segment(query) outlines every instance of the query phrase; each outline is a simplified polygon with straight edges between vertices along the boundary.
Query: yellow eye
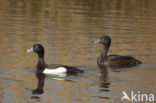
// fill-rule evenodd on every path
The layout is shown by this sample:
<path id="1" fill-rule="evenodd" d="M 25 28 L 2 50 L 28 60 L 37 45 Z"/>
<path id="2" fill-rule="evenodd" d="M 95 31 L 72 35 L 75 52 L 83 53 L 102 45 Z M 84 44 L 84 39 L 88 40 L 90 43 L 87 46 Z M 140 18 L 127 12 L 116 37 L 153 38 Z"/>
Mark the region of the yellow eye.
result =
<path id="1" fill-rule="evenodd" d="M 40 46 L 36 45 L 35 48 L 38 48 Z"/>
<path id="2" fill-rule="evenodd" d="M 105 40 L 105 38 L 102 38 L 102 40 Z"/>

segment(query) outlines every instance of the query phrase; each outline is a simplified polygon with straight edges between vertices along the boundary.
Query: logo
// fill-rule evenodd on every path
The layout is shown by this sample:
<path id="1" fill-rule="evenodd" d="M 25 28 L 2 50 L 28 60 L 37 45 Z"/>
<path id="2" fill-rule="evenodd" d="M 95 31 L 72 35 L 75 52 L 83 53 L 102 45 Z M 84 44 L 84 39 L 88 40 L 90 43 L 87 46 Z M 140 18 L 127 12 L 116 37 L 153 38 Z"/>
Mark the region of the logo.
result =
<path id="1" fill-rule="evenodd" d="M 143 94 L 139 91 L 136 93 L 135 94 L 132 90 L 130 95 L 128 95 L 125 91 L 121 92 L 123 93 L 123 95 L 121 99 L 121 101 L 125 100 L 132 101 L 136 101 L 140 102 L 138 101 L 143 102 L 144 101 L 153 102 L 155 98 L 154 99 L 154 94 Z"/>

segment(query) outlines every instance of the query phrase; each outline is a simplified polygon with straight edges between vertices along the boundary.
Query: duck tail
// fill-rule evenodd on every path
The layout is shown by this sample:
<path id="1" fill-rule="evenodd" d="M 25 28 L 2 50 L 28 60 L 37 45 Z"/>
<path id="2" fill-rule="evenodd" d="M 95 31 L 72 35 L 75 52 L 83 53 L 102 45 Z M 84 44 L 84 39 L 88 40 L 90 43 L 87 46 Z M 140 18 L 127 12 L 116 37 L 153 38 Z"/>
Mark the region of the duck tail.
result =
<path id="1" fill-rule="evenodd" d="M 143 64 L 143 62 L 137 60 L 136 63 L 137 64 Z"/>

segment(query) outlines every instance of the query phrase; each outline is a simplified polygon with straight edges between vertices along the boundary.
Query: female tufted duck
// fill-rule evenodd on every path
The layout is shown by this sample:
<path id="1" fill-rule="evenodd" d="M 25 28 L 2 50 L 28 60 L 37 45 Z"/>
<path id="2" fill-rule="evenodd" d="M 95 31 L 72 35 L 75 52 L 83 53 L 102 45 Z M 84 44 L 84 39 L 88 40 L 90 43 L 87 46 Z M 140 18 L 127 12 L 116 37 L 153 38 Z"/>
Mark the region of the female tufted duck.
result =
<path id="1" fill-rule="evenodd" d="M 109 66 L 115 68 L 131 67 L 136 66 L 136 65 L 141 63 L 141 62 L 132 57 L 126 56 L 115 55 L 111 55 L 107 56 L 107 53 L 109 48 L 111 44 L 111 38 L 108 36 L 101 36 L 103 37 L 99 37 L 101 38 L 97 40 L 93 40 L 94 43 L 101 43 L 103 45 L 103 49 L 102 52 L 98 58 L 97 63 L 99 65 Z"/>
<path id="2" fill-rule="evenodd" d="M 44 58 L 44 49 L 42 45 L 40 44 L 37 44 L 33 45 L 33 47 L 25 51 L 28 52 L 32 52 L 32 51 L 36 53 L 37 53 L 38 57 L 38 62 L 36 67 L 38 71 L 40 71 L 44 73 L 44 74 L 57 75 L 61 76 L 72 75 L 76 75 L 78 73 L 83 73 L 83 70 L 79 70 L 78 68 L 69 66 L 56 64 L 48 65 L 45 63 Z"/>

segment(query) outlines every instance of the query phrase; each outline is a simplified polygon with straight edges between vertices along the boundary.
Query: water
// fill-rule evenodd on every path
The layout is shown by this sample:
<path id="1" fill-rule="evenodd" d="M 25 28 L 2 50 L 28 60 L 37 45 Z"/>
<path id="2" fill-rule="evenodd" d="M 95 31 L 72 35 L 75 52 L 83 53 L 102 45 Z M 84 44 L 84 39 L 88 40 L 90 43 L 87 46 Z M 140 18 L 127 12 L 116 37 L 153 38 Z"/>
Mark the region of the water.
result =
<path id="1" fill-rule="evenodd" d="M 133 90 L 136 94 L 139 91 L 146 94 L 156 94 L 156 49 L 156 13 L 155 0 L 132 0 L 128 1 L 124 0 L 68 0 L 31 0 L 27 1 L 17 0 L 1 0 L 0 7 L 0 75 L 0 103 L 35 103 L 39 102 L 44 103 L 96 103 L 121 103 L 122 91 L 129 93 Z M 66 80 L 56 80 L 51 77 L 42 78 L 41 86 L 43 89 L 42 94 L 33 94 L 33 92 L 37 87 L 38 83 L 36 75 L 34 71 L 37 59 L 36 54 L 32 53 L 25 53 L 24 51 L 36 43 L 40 43 L 44 45 L 46 54 L 45 55 L 46 64 L 55 63 L 76 66 L 85 71 L 85 73 L 76 77 L 67 77 Z M 91 41 L 98 38 L 102 35 L 108 34 L 112 39 L 112 44 L 108 54 L 116 54 L 132 56 L 143 62 L 143 64 L 139 66 L 131 68 L 124 68 L 115 70 L 111 68 L 107 68 L 107 71 L 100 71 L 96 65 L 97 58 L 101 51 L 101 45 L 92 44 Z M 42 86 L 43 81 L 45 86 Z"/>

